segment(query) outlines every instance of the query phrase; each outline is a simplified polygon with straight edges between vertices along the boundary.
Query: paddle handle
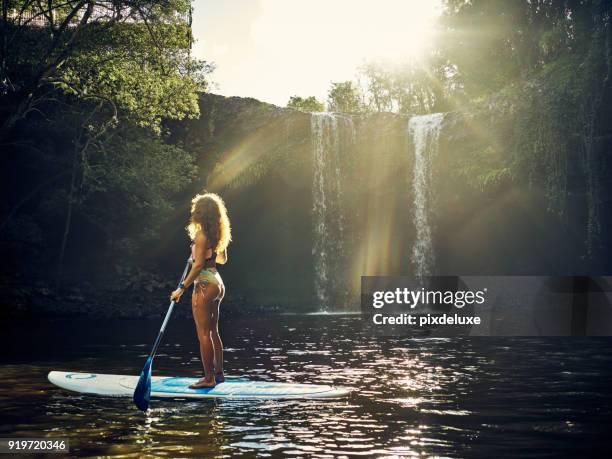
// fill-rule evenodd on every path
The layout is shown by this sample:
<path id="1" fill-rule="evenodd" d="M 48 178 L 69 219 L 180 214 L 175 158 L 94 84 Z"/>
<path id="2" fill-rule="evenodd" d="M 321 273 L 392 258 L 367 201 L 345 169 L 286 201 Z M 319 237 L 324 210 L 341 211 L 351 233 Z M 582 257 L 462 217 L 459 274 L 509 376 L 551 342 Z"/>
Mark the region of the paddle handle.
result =
<path id="1" fill-rule="evenodd" d="M 160 344 L 168 322 L 173 311 L 175 305 L 175 301 L 171 301 L 167 312 L 159 333 L 157 337 L 150 355 L 151 360 L 154 357 Z M 183 282 L 189 270 L 191 263 L 191 255 L 187 261 L 186 265 L 180 280 L 177 286 L 178 289 L 181 283 Z"/>

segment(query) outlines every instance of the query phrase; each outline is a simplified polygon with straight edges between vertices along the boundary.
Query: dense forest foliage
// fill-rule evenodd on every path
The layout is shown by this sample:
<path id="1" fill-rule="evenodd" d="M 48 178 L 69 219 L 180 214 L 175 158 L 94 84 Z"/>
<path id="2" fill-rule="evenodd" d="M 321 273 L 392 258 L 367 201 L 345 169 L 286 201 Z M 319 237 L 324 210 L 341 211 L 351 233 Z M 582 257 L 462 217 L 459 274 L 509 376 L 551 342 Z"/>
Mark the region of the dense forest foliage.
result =
<path id="1" fill-rule="evenodd" d="M 87 261 L 95 258 L 97 275 L 121 285 L 134 285 L 135 278 L 150 286 L 152 274 L 143 274 L 143 257 L 158 240 L 160 228 L 186 201 L 183 193 L 197 176 L 206 177 L 211 171 L 198 169 L 198 151 L 171 140 L 168 122 L 199 117 L 198 92 L 207 91 L 207 81 L 215 65 L 192 58 L 191 1 L 71 0 L 66 2 L 21 0 L 3 1 L 0 22 L 0 143 L 2 147 L 0 237 L 3 258 L 2 273 L 6 286 L 21 285 L 34 278 L 59 287 L 75 279 L 88 278 Z M 308 111 L 332 110 L 351 113 L 392 112 L 408 115 L 461 110 L 476 114 L 483 142 L 458 149 L 455 177 L 480 193 L 490 193 L 507 183 L 543 187 L 551 211 L 564 216 L 577 169 L 589 194 L 584 207 L 587 221 L 585 246 L 588 259 L 601 262 L 604 231 L 601 217 L 606 211 L 602 190 L 610 189 L 609 168 L 611 101 L 611 3 L 601 0 L 444 0 L 438 35 L 424 59 L 388 65 L 371 61 L 360 68 L 355 81 L 333 82 L 325 104 L 313 97 L 293 97 L 287 106 Z M 494 138 L 486 134 L 494 121 L 496 132 Z"/>
<path id="2" fill-rule="evenodd" d="M 66 250 L 84 240 L 103 250 L 95 250 L 99 264 L 107 264 L 117 250 L 126 261 L 143 244 L 150 244 L 155 238 L 159 225 L 174 208 L 173 196 L 185 186 L 195 174 L 194 154 L 166 142 L 163 120 L 198 117 L 198 92 L 206 89 L 206 74 L 213 69 L 208 63 L 191 59 L 190 2 L 181 0 L 133 2 L 113 1 L 39 2 L 20 0 L 3 2 L 0 34 L 2 50 L 0 73 L 1 91 L 0 137 L 3 165 L 1 230 L 5 257 L 2 269 L 9 272 L 22 265 L 16 259 L 36 260 L 28 266 L 61 284 Z"/>

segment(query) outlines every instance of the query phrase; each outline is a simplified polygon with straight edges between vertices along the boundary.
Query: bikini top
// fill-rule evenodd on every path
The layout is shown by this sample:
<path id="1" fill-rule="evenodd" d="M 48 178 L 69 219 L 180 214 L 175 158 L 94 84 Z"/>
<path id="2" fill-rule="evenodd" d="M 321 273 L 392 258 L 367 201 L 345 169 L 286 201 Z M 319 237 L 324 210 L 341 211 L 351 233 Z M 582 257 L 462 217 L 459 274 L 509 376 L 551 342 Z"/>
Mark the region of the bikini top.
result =
<path id="1" fill-rule="evenodd" d="M 211 256 L 205 259 L 205 266 L 208 267 L 209 265 L 212 266 L 216 266 L 216 263 L 217 253 L 211 249 L 207 249 L 207 250 L 211 250 Z"/>
<path id="2" fill-rule="evenodd" d="M 212 248 L 207 248 L 206 250 L 211 252 L 211 255 L 206 258 L 205 259 L 205 267 L 212 267 L 216 266 L 216 261 L 217 255 L 216 251 L 213 251 Z M 195 261 L 195 255 L 194 251 L 195 249 L 195 245 L 193 242 L 191 245 L 192 261 Z"/>

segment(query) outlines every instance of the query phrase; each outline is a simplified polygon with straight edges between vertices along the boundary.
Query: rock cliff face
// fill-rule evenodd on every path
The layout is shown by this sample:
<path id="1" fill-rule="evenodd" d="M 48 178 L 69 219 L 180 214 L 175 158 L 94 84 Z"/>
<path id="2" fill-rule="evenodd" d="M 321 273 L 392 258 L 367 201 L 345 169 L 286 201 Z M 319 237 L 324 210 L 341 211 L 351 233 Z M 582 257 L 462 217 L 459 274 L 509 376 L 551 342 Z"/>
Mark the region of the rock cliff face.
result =
<path id="1" fill-rule="evenodd" d="M 458 162 L 477 161 L 469 153 L 505 140 L 495 136 L 495 120 L 488 114 L 451 113 L 440 116 L 438 130 L 433 137 L 423 131 L 425 143 L 420 145 L 407 117 L 387 113 L 363 115 L 311 114 L 277 107 L 251 99 L 229 98 L 206 94 L 201 97 L 202 118 L 172 126 L 173 138 L 198 155 L 202 176 L 193 193 L 204 188 L 221 193 L 229 207 L 234 236 L 228 265 L 222 268 L 230 293 L 244 296 L 249 304 L 280 306 L 284 309 L 341 310 L 357 306 L 361 275 L 415 275 L 427 258 L 419 255 L 423 234 L 429 234 L 432 252 L 429 272 L 436 274 L 545 274 L 587 272 L 593 267 L 584 261 L 584 222 L 580 215 L 580 201 L 562 219 L 547 211 L 543 190 L 536 186 L 527 187 L 508 180 L 492 190 L 475 190 L 465 173 L 457 173 Z M 489 117 L 478 121 L 489 129 L 487 137 L 474 128 L 476 117 Z"/>

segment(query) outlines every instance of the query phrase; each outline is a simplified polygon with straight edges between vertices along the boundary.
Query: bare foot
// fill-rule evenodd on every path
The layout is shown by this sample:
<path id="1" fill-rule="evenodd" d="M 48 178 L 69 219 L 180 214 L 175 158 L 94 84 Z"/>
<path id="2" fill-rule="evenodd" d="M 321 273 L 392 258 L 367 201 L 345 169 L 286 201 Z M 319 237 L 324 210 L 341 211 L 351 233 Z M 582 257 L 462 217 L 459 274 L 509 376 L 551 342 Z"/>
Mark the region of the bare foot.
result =
<path id="1" fill-rule="evenodd" d="M 215 373 L 215 379 L 216 383 L 221 383 L 225 381 L 225 377 L 223 372 L 219 373 Z"/>
<path id="2" fill-rule="evenodd" d="M 215 380 L 211 378 L 209 378 L 203 377 L 195 383 L 190 385 L 189 384 L 189 388 L 195 389 L 204 388 L 214 388 L 216 384 Z"/>

